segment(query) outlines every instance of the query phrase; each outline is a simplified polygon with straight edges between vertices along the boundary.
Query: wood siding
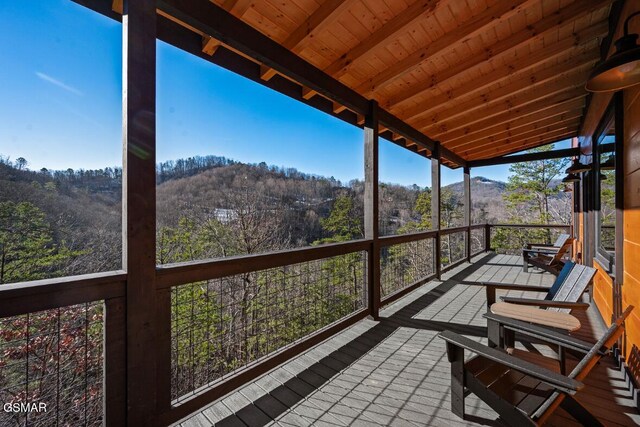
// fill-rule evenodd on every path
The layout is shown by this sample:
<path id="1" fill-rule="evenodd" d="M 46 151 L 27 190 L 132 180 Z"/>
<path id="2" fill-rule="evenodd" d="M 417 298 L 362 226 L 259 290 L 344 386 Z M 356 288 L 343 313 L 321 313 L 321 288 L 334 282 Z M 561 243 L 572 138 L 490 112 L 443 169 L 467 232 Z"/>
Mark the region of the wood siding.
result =
<path id="1" fill-rule="evenodd" d="M 640 306 L 640 235 L 638 231 L 640 227 L 640 86 L 624 90 L 624 206 L 623 249 L 622 305 L 624 309 L 629 305 Z M 593 94 L 581 133 L 581 141 L 584 153 L 591 152 L 591 138 L 607 107 L 612 98 L 612 94 Z M 594 299 L 604 320 L 610 322 L 613 306 L 613 291 L 612 280 L 598 263 L 593 263 L 599 271 L 594 284 Z M 636 308 L 627 321 L 626 335 L 623 345 L 624 354 L 628 365 L 636 365 L 640 346 L 640 311 Z M 615 35 L 614 41 L 621 36 L 623 23 L 627 16 L 640 9 L 640 3 L 627 1 L 622 11 Z M 640 18 L 630 21 L 630 33 L 640 33 Z M 584 214 L 580 213 L 579 236 L 583 238 L 584 232 L 582 225 Z M 640 372 L 633 372 L 637 381 L 640 380 Z"/>
<path id="2" fill-rule="evenodd" d="M 624 97 L 625 129 L 624 128 L 625 160 L 624 164 L 625 172 L 624 193 L 625 197 L 624 216 L 624 242 L 623 246 L 624 258 L 624 271 L 622 293 L 623 306 L 633 305 L 639 308 L 640 304 L 640 232 L 640 191 L 640 87 L 636 86 L 635 88 L 625 91 Z M 640 314 L 637 309 L 627 321 L 627 339 L 625 349 L 627 360 L 631 360 L 631 353 L 635 354 L 640 346 Z M 632 27 L 634 32 L 640 32 L 640 26 L 637 19 Z M 640 5 L 636 5 L 636 9 L 640 9 Z M 640 379 L 637 375 L 635 379 Z"/>
<path id="3" fill-rule="evenodd" d="M 594 260 L 594 267 L 596 268 L 597 272 L 594 278 L 593 287 L 593 298 L 601 314 L 603 319 L 608 326 L 610 325 L 613 314 L 613 279 L 607 272 L 605 268 L 601 266 L 598 262 Z"/>

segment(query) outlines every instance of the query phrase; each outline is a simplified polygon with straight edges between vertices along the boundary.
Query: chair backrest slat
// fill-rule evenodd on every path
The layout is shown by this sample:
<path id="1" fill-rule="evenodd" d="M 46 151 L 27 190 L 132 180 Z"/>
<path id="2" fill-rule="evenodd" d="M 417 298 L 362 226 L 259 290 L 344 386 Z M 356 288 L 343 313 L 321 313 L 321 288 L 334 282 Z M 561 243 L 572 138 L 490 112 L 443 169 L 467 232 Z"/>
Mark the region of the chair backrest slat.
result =
<path id="1" fill-rule="evenodd" d="M 575 265 L 567 277 L 560 289 L 556 293 L 552 299 L 553 301 L 572 302 L 578 302 L 589 284 L 595 275 L 596 271 L 594 268 L 582 265 Z M 567 313 L 571 310 L 567 308 L 549 308 L 550 311 L 563 312 Z"/>
<path id="2" fill-rule="evenodd" d="M 556 278 L 552 286 L 549 290 L 544 300 L 553 300 L 558 291 L 561 289 L 569 274 L 572 270 L 576 264 L 571 261 L 567 261 L 563 267 Z"/>
<path id="3" fill-rule="evenodd" d="M 569 234 L 560 234 L 557 239 L 553 245 L 555 247 L 562 247 L 568 238 L 570 237 Z"/>

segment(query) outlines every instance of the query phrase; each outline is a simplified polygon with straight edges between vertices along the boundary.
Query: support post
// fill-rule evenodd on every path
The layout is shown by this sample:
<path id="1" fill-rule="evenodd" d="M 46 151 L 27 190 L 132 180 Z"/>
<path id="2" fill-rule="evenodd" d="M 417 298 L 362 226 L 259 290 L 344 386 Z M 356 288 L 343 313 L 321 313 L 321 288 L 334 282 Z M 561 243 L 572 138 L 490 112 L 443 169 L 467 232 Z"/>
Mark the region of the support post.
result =
<path id="1" fill-rule="evenodd" d="M 490 251 L 491 249 L 491 225 L 487 223 L 486 225 L 485 223 L 484 250 L 486 251 Z"/>
<path id="2" fill-rule="evenodd" d="M 152 0 L 127 0 L 124 5 L 122 24 L 123 34 L 123 264 L 128 274 L 126 294 L 126 350 L 127 425 L 134 426 L 157 425 L 156 394 L 156 314 L 155 259 L 156 247 L 155 234 L 156 218 L 155 177 L 156 140 L 156 2 Z"/>
<path id="3" fill-rule="evenodd" d="M 471 231 L 470 227 L 471 223 L 471 201 L 470 178 L 470 169 L 467 165 L 463 168 L 464 176 L 464 224 L 467 228 L 466 233 L 466 239 L 465 245 L 467 262 L 471 262 Z"/>
<path id="4" fill-rule="evenodd" d="M 614 95 L 615 133 L 615 203 L 616 207 L 615 224 L 615 252 L 614 267 L 615 271 L 614 288 L 614 313 L 617 317 L 621 316 L 624 310 L 622 299 L 622 289 L 624 277 L 624 261 L 623 257 L 624 241 L 624 208 L 625 204 L 624 195 L 624 181 L 626 176 L 624 152 L 624 91 L 619 91 Z"/>
<path id="5" fill-rule="evenodd" d="M 365 174 L 364 206 L 365 238 L 371 240 L 371 248 L 368 258 L 368 306 L 371 318 L 378 321 L 380 304 L 380 254 L 379 231 L 379 193 L 378 189 L 379 171 L 379 148 L 378 131 L 379 127 L 378 112 L 378 105 L 376 101 L 370 101 L 368 113 L 365 118 L 364 132 Z"/>
<path id="6" fill-rule="evenodd" d="M 440 232 L 441 226 L 440 216 L 441 210 L 440 200 L 441 196 L 441 179 L 440 156 L 440 146 L 437 144 L 432 154 L 431 163 L 431 223 L 432 229 L 437 231 L 435 242 L 434 254 L 435 258 L 435 269 L 436 277 L 439 281 L 441 277 L 441 236 Z"/>

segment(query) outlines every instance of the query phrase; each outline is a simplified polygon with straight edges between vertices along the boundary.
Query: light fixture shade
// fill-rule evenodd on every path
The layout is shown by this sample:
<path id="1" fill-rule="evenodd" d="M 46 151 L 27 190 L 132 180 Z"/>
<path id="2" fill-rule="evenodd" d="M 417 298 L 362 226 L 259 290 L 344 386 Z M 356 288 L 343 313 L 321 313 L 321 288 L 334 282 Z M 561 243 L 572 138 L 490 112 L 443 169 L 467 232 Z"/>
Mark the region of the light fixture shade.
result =
<path id="1" fill-rule="evenodd" d="M 563 189 L 562 191 L 566 193 L 572 192 L 573 190 L 571 186 L 567 184 L 565 184 Z"/>
<path id="2" fill-rule="evenodd" d="M 591 165 L 586 165 L 582 163 L 577 159 L 575 159 L 569 168 L 566 169 L 565 173 L 570 174 L 575 174 L 585 172 L 591 170 Z"/>
<path id="3" fill-rule="evenodd" d="M 640 84 L 640 48 L 635 41 L 639 38 L 637 34 L 626 34 L 615 42 L 616 52 L 609 58 L 594 68 L 585 86 L 586 90 L 593 92 L 603 92 L 616 91 L 633 85 Z"/>
<path id="4" fill-rule="evenodd" d="M 615 170 L 615 156 L 613 155 L 611 155 L 605 162 L 601 163 L 600 168 L 602 170 Z"/>
<path id="5" fill-rule="evenodd" d="M 574 174 L 569 173 L 566 177 L 562 179 L 562 182 L 565 183 L 569 183 L 578 182 L 580 181 L 580 177 Z"/>

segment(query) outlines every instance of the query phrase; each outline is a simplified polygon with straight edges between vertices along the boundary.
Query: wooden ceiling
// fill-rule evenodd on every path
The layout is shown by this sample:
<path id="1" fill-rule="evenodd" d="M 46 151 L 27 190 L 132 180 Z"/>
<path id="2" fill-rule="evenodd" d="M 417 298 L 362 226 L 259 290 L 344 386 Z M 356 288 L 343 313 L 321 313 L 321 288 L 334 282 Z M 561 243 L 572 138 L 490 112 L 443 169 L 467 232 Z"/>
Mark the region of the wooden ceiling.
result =
<path id="1" fill-rule="evenodd" d="M 375 100 L 391 113 L 468 161 L 496 157 L 567 138 L 577 136 L 587 97 L 584 85 L 587 75 L 600 57 L 600 42 L 608 33 L 608 18 L 613 0 L 277 0 L 212 0 L 224 9 L 362 95 Z M 203 33 L 203 52 L 214 56 L 220 43 Z M 264 65 L 260 74 L 264 82 L 272 79 L 277 72 Z M 301 95 L 306 99 L 322 96 L 303 86 Z M 409 147 L 417 145 L 396 135 L 390 137 Z M 346 108 L 334 103 L 334 113 Z"/>

